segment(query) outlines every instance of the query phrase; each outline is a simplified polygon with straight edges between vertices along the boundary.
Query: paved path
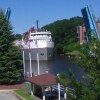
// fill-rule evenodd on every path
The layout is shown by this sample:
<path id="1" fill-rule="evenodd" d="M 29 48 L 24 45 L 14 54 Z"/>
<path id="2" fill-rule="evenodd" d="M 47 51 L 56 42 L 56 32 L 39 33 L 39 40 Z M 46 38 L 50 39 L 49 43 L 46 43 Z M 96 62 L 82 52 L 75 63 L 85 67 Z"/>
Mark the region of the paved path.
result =
<path id="1" fill-rule="evenodd" d="M 19 100 L 13 92 L 9 90 L 0 90 L 0 100 Z"/>

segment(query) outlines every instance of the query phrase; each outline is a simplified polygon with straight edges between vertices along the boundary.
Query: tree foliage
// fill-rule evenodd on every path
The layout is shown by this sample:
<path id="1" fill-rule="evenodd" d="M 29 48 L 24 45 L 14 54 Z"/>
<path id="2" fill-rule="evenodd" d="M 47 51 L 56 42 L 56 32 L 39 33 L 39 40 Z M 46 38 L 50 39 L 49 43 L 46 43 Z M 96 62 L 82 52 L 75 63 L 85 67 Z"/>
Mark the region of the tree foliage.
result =
<path id="1" fill-rule="evenodd" d="M 53 39 L 54 40 L 56 53 L 63 53 L 68 49 L 67 46 L 68 46 L 72 43 L 73 43 L 77 41 L 77 37 L 78 35 L 76 32 L 76 26 L 80 25 L 80 23 L 81 25 L 83 21 L 81 17 L 72 17 L 74 18 L 67 19 L 59 20 L 55 22 L 45 26 L 42 28 L 50 31 L 51 31 Z"/>
<path id="2" fill-rule="evenodd" d="M 73 92 L 74 97 L 75 97 L 74 99 L 73 96 L 69 95 L 68 96 L 68 100 L 99 100 L 100 94 L 100 40 L 95 39 L 91 39 L 91 41 L 82 45 L 80 45 L 80 46 L 74 43 L 75 44 L 72 44 L 70 48 L 72 48 L 71 51 L 69 48 L 69 52 L 70 51 L 72 52 L 66 53 L 73 57 L 69 58 L 80 66 L 84 68 L 87 73 L 84 77 L 84 81 L 86 78 L 86 82 L 87 80 L 89 81 L 85 84 L 84 84 L 81 82 L 77 81 L 74 77 L 73 73 L 71 72 L 68 74 L 72 77 L 69 78 L 71 82 L 70 84 L 71 86 L 75 91 L 76 92 Z M 60 79 L 60 83 L 63 85 L 68 83 L 63 79 L 68 79 L 66 78 L 61 77 Z"/>
<path id="3" fill-rule="evenodd" d="M 6 18 L 5 14 L 3 10 L 0 10 L 0 84 L 13 84 L 18 82 L 21 75 L 21 66 L 22 68 L 21 56 L 20 52 L 17 47 L 15 47 L 13 43 L 14 39 L 14 37 L 12 31 L 12 27 L 10 23 Z"/>
<path id="4" fill-rule="evenodd" d="M 62 73 L 58 75 L 57 79 L 59 83 L 66 87 L 70 85 L 71 81 L 66 75 L 65 73 Z"/>
<path id="5" fill-rule="evenodd" d="M 22 35 L 20 34 L 14 34 L 15 41 L 16 40 L 21 40 L 22 39 Z"/>
<path id="6" fill-rule="evenodd" d="M 79 48 L 76 49 L 78 53 L 79 54 L 74 54 L 73 52 L 75 51 L 68 53 L 74 56 L 75 57 L 71 59 L 74 60 L 79 66 L 84 67 L 84 68 L 87 73 L 84 78 L 88 79 L 88 83 L 87 86 L 81 85 L 81 87 L 76 84 L 77 82 L 74 84 L 74 87 L 76 87 L 77 93 L 77 95 L 78 93 L 77 98 L 82 98 L 78 100 L 91 100 L 89 99 L 95 100 L 99 100 L 100 94 L 100 78 L 99 80 L 100 76 L 100 40 L 95 39 L 91 39 L 91 41 L 87 43 L 80 46 L 80 50 Z M 79 86 L 79 90 L 78 88 Z"/>

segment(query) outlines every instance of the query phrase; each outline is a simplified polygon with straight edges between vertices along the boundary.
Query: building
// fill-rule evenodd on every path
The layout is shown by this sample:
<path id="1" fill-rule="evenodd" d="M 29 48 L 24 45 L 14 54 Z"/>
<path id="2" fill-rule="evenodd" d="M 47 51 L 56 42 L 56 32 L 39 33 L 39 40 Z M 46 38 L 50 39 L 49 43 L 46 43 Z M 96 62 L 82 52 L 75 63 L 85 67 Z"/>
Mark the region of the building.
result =
<path id="1" fill-rule="evenodd" d="M 86 30 L 84 26 L 80 25 L 81 26 L 77 26 L 78 39 L 79 43 L 82 44 L 86 42 Z"/>
<path id="2" fill-rule="evenodd" d="M 78 40 L 80 44 L 86 43 L 87 40 L 86 39 L 87 35 L 86 37 L 86 30 L 85 26 L 81 25 L 79 26 L 77 26 L 77 28 Z M 97 29 L 100 37 L 100 22 L 97 22 Z"/>

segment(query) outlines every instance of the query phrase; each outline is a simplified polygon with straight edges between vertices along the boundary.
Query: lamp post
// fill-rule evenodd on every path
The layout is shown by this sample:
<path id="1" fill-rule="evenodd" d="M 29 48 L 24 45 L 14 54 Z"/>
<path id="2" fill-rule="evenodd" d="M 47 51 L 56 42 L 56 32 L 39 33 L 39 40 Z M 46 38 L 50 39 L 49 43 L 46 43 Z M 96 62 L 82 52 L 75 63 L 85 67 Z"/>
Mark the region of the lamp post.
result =
<path id="1" fill-rule="evenodd" d="M 58 100 L 60 100 L 60 83 L 58 81 Z M 59 74 L 57 74 L 58 79 L 59 78 Z"/>
<path id="2" fill-rule="evenodd" d="M 58 100 L 60 100 L 60 83 L 58 83 Z"/>
<path id="3" fill-rule="evenodd" d="M 37 40 L 35 40 L 35 41 L 37 48 L 37 59 L 38 71 L 38 75 L 40 75 L 40 71 L 39 64 L 39 58 L 38 49 Z"/>
<path id="4" fill-rule="evenodd" d="M 67 93 L 65 92 L 64 95 L 64 99 L 67 100 Z M 68 91 L 66 86 L 65 91 L 67 91 Z"/>

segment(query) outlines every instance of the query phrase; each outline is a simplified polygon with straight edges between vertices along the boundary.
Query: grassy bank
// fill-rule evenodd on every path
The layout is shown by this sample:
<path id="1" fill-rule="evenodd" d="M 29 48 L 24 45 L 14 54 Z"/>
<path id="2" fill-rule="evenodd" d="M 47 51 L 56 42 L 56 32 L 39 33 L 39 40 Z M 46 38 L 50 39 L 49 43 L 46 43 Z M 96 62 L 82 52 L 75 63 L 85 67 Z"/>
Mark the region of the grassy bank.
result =
<path id="1" fill-rule="evenodd" d="M 24 98 L 26 99 L 24 100 L 34 100 L 32 96 L 28 94 L 26 90 L 23 88 L 15 90 L 15 92 Z"/>

